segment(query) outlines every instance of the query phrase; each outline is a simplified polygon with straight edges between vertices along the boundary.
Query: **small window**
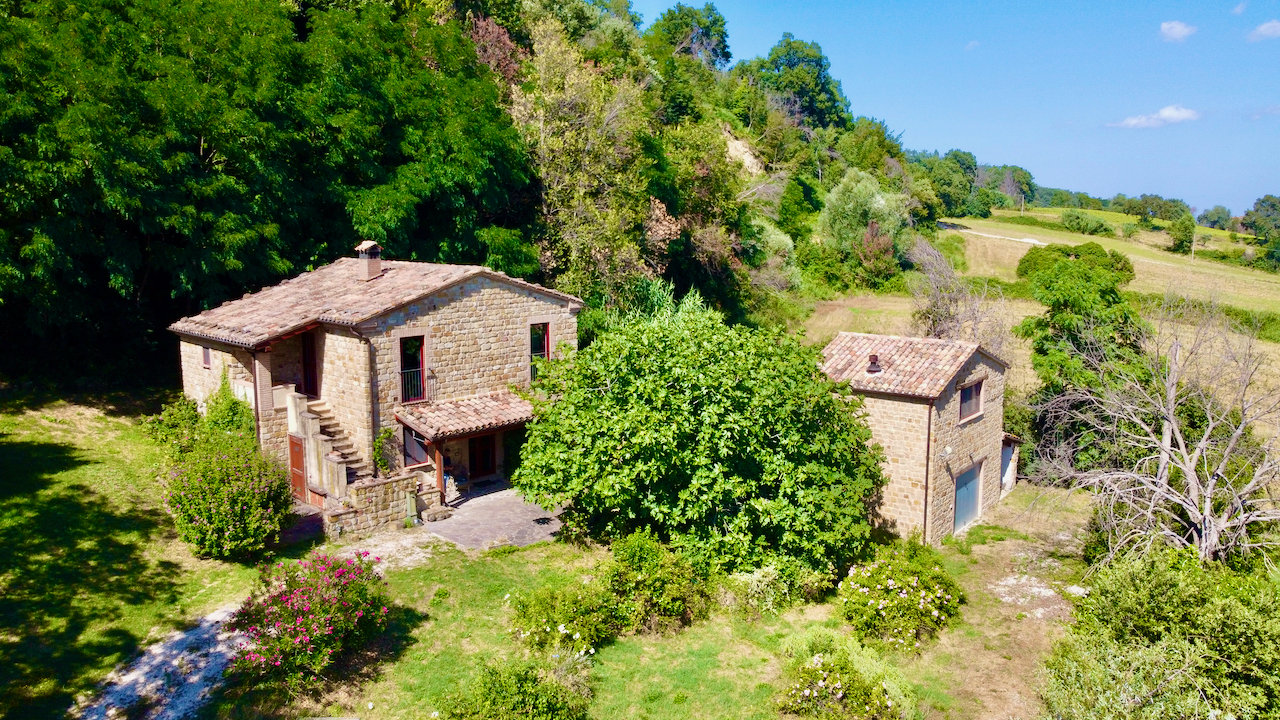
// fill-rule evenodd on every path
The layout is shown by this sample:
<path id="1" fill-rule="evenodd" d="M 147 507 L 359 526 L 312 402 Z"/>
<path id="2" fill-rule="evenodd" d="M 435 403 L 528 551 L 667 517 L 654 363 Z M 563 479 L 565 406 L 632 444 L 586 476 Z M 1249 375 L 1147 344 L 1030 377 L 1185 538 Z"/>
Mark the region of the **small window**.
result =
<path id="1" fill-rule="evenodd" d="M 430 457 L 427 441 L 422 435 L 410 428 L 404 427 L 403 431 L 404 463 L 405 467 L 422 464 L 428 462 Z"/>
<path id="2" fill-rule="evenodd" d="M 207 369 L 211 368 L 211 349 L 207 346 L 202 346 L 202 364 L 203 368 Z"/>
<path id="3" fill-rule="evenodd" d="M 530 325 L 530 380 L 535 380 L 537 371 L 534 358 L 548 359 L 549 355 L 549 323 L 537 323 Z"/>
<path id="4" fill-rule="evenodd" d="M 983 382 L 979 381 L 960 389 L 960 419 L 963 420 L 974 417 L 982 411 L 982 390 Z"/>

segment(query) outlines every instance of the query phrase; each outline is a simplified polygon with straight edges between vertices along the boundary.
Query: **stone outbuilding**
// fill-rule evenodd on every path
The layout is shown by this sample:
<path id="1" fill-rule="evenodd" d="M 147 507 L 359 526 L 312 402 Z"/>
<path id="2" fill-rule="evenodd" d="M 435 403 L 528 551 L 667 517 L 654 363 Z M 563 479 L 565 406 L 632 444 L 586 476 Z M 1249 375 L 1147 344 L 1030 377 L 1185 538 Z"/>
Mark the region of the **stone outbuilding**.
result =
<path id="1" fill-rule="evenodd" d="M 886 526 L 904 536 L 918 531 L 926 542 L 935 542 L 977 521 L 986 510 L 1012 489 L 1016 476 L 1018 440 L 1003 431 L 1003 401 L 1008 363 L 973 342 L 844 332 L 825 347 L 823 370 L 834 380 L 847 382 L 854 393 L 862 397 L 873 440 L 884 450 L 887 481 L 879 511 Z"/>
<path id="2" fill-rule="evenodd" d="M 576 347 L 580 299 L 479 266 L 383 260 L 379 246 L 367 241 L 356 248 L 360 257 L 342 259 L 170 325 L 180 340 L 183 391 L 202 406 L 226 376 L 234 392 L 254 408 L 261 447 L 288 463 L 295 497 L 320 506 L 350 527 L 406 518 L 397 506 L 380 518 L 382 505 L 398 503 L 411 484 L 443 501 L 450 478 L 462 485 L 504 476 L 506 437 L 520 433 L 532 414 L 530 404 L 512 390 L 534 378 L 534 359 L 555 357 L 559 346 Z M 381 452 L 390 468 L 376 474 L 374 457 Z M 359 511 L 370 510 L 358 518 L 338 516 Z"/>

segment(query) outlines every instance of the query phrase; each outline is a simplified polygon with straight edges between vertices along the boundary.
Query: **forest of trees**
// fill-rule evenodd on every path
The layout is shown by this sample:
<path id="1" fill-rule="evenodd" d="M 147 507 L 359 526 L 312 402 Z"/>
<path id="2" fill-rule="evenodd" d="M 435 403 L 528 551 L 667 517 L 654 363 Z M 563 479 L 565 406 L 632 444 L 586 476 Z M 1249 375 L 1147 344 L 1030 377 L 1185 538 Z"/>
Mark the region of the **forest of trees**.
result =
<path id="1" fill-rule="evenodd" d="M 0 360 L 9 372 L 82 369 L 77 348 L 126 369 L 148 355 L 173 351 L 164 328 L 169 322 L 345 255 L 362 238 L 380 242 L 388 258 L 486 265 L 578 294 L 588 301 L 582 332 L 590 338 L 604 311 L 633 304 L 652 280 L 667 280 L 682 294 L 694 288 L 732 321 L 775 326 L 798 316 L 797 298 L 896 282 L 917 234 L 932 235 L 939 217 L 988 216 L 993 208 L 1052 203 L 1076 207 L 1121 206 L 1125 213 L 1168 219 L 1190 210 L 1183 202 L 1150 196 L 1106 200 L 1038 186 L 1024 167 L 983 165 L 971 152 L 908 152 L 886 122 L 857 114 L 819 45 L 784 34 L 765 57 L 733 60 L 724 18 L 714 5 L 676 5 L 643 27 L 626 0 L 316 0 L 272 5 L 233 0 L 90 0 L 73 6 L 57 0 L 15 0 L 0 15 L 0 329 L 9 344 L 32 349 Z"/>

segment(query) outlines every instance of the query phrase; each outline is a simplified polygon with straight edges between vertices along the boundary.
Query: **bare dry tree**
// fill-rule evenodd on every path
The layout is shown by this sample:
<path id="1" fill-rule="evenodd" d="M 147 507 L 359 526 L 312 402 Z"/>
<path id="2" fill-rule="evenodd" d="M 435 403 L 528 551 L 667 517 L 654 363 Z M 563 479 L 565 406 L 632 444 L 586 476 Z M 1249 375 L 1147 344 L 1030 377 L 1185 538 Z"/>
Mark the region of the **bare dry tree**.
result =
<path id="1" fill-rule="evenodd" d="M 984 287 L 976 288 L 958 275 L 952 265 L 933 245 L 920 238 L 907 254 L 921 275 L 910 286 L 915 306 L 913 317 L 916 333 L 928 337 L 976 341 L 991 353 L 1002 354 L 1008 334 L 1003 296 Z"/>
<path id="2" fill-rule="evenodd" d="M 1258 346 L 1256 335 L 1229 323 L 1214 307 L 1170 298 L 1162 305 L 1139 362 L 1094 368 L 1103 381 L 1098 387 L 1070 391 L 1054 399 L 1057 421 L 1074 424 L 1084 433 L 1114 444 L 1113 458 L 1128 458 L 1123 466 L 1078 471 L 1071 467 L 1071 446 L 1080 439 L 1064 438 L 1064 447 L 1043 462 L 1074 485 L 1094 492 L 1100 527 L 1108 535 L 1112 554 L 1129 549 L 1144 549 L 1158 543 L 1195 548 L 1202 559 L 1217 559 L 1280 543 L 1274 531 L 1280 521 L 1280 508 L 1273 493 L 1280 482 L 1280 455 L 1275 438 L 1263 438 L 1254 432 L 1280 421 L 1280 388 L 1267 373 L 1267 359 Z"/>

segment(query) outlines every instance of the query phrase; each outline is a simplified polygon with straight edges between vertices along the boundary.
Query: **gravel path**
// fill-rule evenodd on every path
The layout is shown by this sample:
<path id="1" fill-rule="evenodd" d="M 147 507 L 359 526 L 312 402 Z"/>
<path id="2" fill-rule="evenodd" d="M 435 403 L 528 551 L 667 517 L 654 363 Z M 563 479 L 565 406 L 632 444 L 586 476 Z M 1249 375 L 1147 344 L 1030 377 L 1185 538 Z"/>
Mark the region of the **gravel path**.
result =
<path id="1" fill-rule="evenodd" d="M 241 637 L 223 628 L 238 604 L 223 607 L 203 617 L 193 629 L 176 632 L 147 648 L 139 658 L 114 670 L 104 682 L 97 697 L 70 709 L 70 716 L 87 720 L 114 720 L 127 717 L 142 720 L 178 720 L 199 711 L 223 679 L 223 673 L 233 657 Z M 442 544 L 442 539 L 467 549 L 485 549 L 504 544 L 525 545 L 550 539 L 561 524 L 553 513 L 524 502 L 512 489 L 501 489 L 463 501 L 450 518 L 411 529 L 387 528 L 335 552 L 344 555 L 363 550 L 381 559 L 380 570 L 415 567 L 427 562 Z"/>
<path id="2" fill-rule="evenodd" d="M 149 647 L 140 658 L 112 672 L 104 683 L 101 694 L 88 705 L 72 708 L 70 715 L 88 720 L 112 720 L 125 717 L 152 720 L 183 718 L 199 709 L 208 700 L 210 692 L 220 684 L 224 671 L 232 659 L 239 636 L 225 629 L 224 624 L 235 609 L 235 605 L 223 607 L 201 619 L 192 630 L 173 633 L 166 639 Z"/>

